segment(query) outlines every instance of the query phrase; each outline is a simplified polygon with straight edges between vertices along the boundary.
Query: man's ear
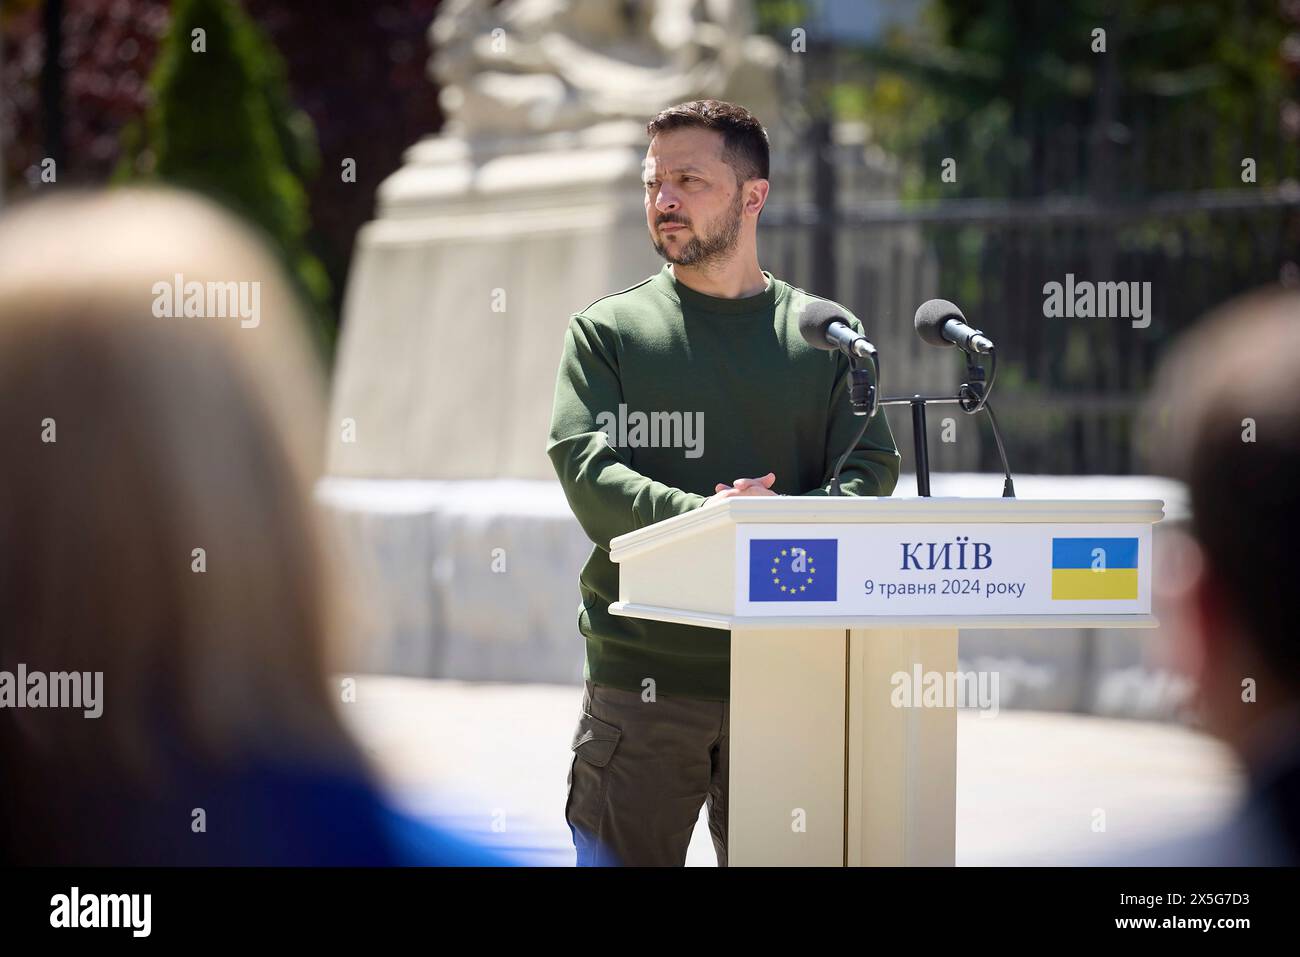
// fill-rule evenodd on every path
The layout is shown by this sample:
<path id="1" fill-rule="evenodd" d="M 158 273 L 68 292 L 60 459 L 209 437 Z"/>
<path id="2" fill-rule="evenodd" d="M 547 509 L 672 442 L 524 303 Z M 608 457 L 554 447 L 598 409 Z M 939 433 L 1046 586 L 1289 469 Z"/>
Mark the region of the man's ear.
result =
<path id="1" fill-rule="evenodd" d="M 745 199 L 744 204 L 744 211 L 757 217 L 764 207 L 770 186 L 769 180 L 764 179 L 753 179 L 746 182 L 743 187 Z"/>
<path id="2" fill-rule="evenodd" d="M 1215 626 L 1212 620 L 1217 616 L 1217 599 L 1208 592 L 1213 587 L 1207 580 L 1204 554 L 1198 542 L 1183 530 L 1172 527 L 1156 538 L 1156 568 L 1153 580 L 1154 596 L 1160 619 L 1162 641 L 1158 647 L 1158 654 L 1176 672 L 1187 678 L 1199 689 L 1205 676 L 1209 650 L 1206 643 Z"/>
<path id="3" fill-rule="evenodd" d="M 1240 677 L 1234 673 L 1249 656 L 1246 644 L 1249 640 L 1231 596 L 1207 561 L 1200 547 L 1196 545 L 1193 567 L 1187 581 L 1184 608 L 1185 614 L 1177 640 L 1180 650 L 1179 657 L 1201 693 L 1211 693 L 1213 685 L 1227 681 L 1236 684 Z"/>

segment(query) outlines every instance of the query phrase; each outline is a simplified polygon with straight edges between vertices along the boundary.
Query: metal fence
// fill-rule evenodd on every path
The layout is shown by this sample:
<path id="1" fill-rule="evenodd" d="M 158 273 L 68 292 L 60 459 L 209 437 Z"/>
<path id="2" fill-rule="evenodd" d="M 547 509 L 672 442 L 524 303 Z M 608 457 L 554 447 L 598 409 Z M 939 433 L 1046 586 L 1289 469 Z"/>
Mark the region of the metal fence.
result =
<path id="1" fill-rule="evenodd" d="M 940 297 L 957 302 L 972 325 L 984 329 L 999 345 L 999 366 L 995 402 L 1014 471 L 1063 474 L 1127 474 L 1143 468 L 1133 440 L 1135 422 L 1157 361 L 1173 338 L 1211 307 L 1258 284 L 1300 280 L 1300 187 L 1289 185 L 1106 198 L 1048 196 L 1020 199 L 955 199 L 924 203 L 858 198 L 864 189 L 827 190 L 815 171 L 801 194 L 811 199 L 765 210 L 759 245 L 765 265 L 788 281 L 840 301 L 861 318 L 881 352 L 883 391 L 892 394 L 956 388 L 965 370 L 959 355 L 924 345 L 912 333 L 912 313 L 926 299 Z M 1129 315 L 1087 318 L 1049 315 L 1046 284 L 1072 282 L 1077 292 L 1083 283 L 1150 283 L 1144 320 L 1128 302 Z M 932 466 L 938 470 L 999 468 L 988 424 L 954 413 L 958 422 L 945 433 L 942 417 L 929 419 Z M 861 149 L 836 149 L 837 183 L 852 183 Z M 911 426 L 904 408 L 890 415 L 901 448 L 910 449 Z"/>

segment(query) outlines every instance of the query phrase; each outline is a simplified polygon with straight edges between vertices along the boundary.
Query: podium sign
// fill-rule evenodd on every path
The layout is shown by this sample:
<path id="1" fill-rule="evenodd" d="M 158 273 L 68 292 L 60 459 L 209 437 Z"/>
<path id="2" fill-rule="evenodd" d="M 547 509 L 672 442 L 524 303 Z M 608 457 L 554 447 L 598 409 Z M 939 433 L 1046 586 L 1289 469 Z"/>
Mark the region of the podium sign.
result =
<path id="1" fill-rule="evenodd" d="M 737 577 L 736 610 L 743 615 L 824 615 L 896 616 L 1047 615 L 1066 613 L 1150 614 L 1151 525 L 1116 525 L 1099 534 L 1096 525 L 1041 524 L 955 524 L 937 528 L 932 524 L 858 524 L 841 528 L 828 538 L 826 525 L 770 524 L 737 526 L 736 567 L 748 573 Z"/>

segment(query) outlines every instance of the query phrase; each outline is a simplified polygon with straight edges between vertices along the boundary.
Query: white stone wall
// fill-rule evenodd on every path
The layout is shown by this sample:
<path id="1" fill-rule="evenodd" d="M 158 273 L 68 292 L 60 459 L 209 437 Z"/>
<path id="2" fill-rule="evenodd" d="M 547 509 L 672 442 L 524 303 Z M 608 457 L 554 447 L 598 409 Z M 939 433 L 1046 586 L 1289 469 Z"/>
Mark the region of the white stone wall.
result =
<path id="1" fill-rule="evenodd" d="M 382 481 L 330 478 L 321 482 L 316 493 L 352 569 L 351 586 L 376 612 L 354 638 L 346 665 L 356 671 L 463 680 L 580 683 L 585 644 L 577 629 L 578 573 L 591 548 L 555 481 Z M 1161 629 L 965 631 L 960 638 L 960 669 L 998 671 L 1001 707 L 1082 712 L 1131 717 L 1170 718 L 1179 716 L 1186 691 L 1161 664 L 1160 656 L 1169 638 Z M 1019 476 L 1016 489 L 1022 498 L 1154 498 L 1166 501 L 1167 523 L 1186 519 L 1185 493 L 1176 483 L 1144 477 L 1083 477 Z M 1000 474 L 934 475 L 933 494 L 994 497 L 1002 491 Z M 915 496 L 914 476 L 903 475 L 896 496 Z"/>

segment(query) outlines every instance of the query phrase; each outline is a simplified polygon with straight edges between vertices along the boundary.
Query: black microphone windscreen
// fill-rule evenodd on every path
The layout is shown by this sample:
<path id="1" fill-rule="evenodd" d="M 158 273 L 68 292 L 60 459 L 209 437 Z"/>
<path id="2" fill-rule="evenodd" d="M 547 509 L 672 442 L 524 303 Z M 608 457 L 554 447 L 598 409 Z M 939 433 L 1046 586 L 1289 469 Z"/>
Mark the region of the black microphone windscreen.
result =
<path id="1" fill-rule="evenodd" d="M 826 332 L 832 322 L 839 321 L 849 326 L 847 317 L 842 309 L 830 301 L 812 298 L 804 308 L 799 321 L 799 330 L 806 342 L 818 349 L 830 351 L 837 348 L 826 340 Z"/>
<path id="2" fill-rule="evenodd" d="M 954 344 L 943 337 L 943 328 L 948 320 L 955 319 L 964 323 L 965 319 L 960 309 L 954 303 L 940 299 L 932 299 L 922 304 L 915 313 L 914 324 L 918 336 L 926 343 L 941 347 L 949 347 Z"/>

